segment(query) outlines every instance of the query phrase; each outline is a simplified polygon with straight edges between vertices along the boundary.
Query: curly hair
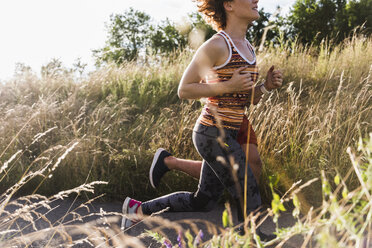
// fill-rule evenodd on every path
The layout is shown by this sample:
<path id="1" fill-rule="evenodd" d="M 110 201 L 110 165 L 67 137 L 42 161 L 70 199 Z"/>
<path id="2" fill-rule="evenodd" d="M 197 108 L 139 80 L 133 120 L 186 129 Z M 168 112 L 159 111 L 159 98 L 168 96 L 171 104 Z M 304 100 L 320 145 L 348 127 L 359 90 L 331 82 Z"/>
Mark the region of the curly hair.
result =
<path id="1" fill-rule="evenodd" d="M 204 18 L 207 23 L 211 25 L 214 29 L 218 31 L 225 28 L 226 26 L 226 13 L 224 7 L 224 2 L 230 2 L 234 0 L 192 0 L 197 3 L 197 7 L 199 12 L 202 13 Z"/>

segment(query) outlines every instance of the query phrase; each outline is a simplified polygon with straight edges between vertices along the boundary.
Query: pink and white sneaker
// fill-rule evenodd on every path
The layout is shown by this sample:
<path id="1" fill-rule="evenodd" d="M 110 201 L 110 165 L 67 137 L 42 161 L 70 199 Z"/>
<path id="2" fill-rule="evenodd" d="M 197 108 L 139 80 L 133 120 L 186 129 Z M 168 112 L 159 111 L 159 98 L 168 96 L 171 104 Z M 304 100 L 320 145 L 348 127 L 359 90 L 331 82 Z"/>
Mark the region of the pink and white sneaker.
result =
<path id="1" fill-rule="evenodd" d="M 121 229 L 124 230 L 128 228 L 137 222 L 139 221 L 133 218 L 136 214 L 137 214 L 139 206 L 140 207 L 142 203 L 142 202 L 129 198 L 131 197 L 126 197 L 122 207 L 122 212 L 125 216 L 122 217 Z"/>

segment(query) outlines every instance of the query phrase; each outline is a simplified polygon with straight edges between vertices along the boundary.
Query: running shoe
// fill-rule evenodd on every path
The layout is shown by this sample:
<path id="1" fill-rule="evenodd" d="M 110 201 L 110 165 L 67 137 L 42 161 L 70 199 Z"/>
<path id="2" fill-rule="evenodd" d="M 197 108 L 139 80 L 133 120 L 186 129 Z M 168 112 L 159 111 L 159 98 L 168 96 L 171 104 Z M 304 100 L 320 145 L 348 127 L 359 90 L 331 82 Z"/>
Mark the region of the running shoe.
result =
<path id="1" fill-rule="evenodd" d="M 170 170 L 165 164 L 164 161 L 165 158 L 172 155 L 169 152 L 162 148 L 159 148 L 156 152 L 153 159 L 150 169 L 149 173 L 149 177 L 151 185 L 153 188 L 157 188 L 159 184 L 161 179 L 164 175 L 164 174 Z"/>
<path id="2" fill-rule="evenodd" d="M 122 218 L 121 229 L 124 230 L 128 228 L 137 222 L 139 221 L 137 220 L 136 220 L 132 217 L 137 214 L 138 208 L 141 206 L 142 202 L 129 198 L 131 197 L 126 197 L 122 207 L 122 212 L 124 215 Z"/>

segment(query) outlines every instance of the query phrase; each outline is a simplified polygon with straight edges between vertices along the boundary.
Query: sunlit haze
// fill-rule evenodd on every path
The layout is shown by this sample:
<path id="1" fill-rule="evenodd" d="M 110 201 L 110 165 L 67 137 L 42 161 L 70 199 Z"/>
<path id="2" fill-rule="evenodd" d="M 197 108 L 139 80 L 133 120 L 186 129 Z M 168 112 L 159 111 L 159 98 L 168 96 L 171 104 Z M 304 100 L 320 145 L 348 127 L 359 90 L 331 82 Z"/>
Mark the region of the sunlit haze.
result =
<path id="1" fill-rule="evenodd" d="M 91 50 L 103 47 L 106 37 L 105 23 L 107 23 L 111 14 L 122 13 L 130 7 L 143 11 L 150 15 L 154 20 L 159 21 L 167 18 L 176 21 L 189 13 L 197 11 L 194 3 L 190 0 L 62 0 L 2 0 L 0 4 L 0 81 L 9 79 L 13 76 L 16 62 L 20 62 L 32 67 L 33 71 L 39 73 L 41 67 L 53 58 L 60 59 L 64 66 L 71 67 L 77 58 L 81 58 L 82 62 L 88 64 L 87 70 L 94 70 L 94 62 Z M 258 7 L 263 7 L 268 12 L 273 12 L 279 4 L 283 8 L 282 13 L 286 13 L 295 0 L 273 0 L 267 1 L 261 0 Z"/>

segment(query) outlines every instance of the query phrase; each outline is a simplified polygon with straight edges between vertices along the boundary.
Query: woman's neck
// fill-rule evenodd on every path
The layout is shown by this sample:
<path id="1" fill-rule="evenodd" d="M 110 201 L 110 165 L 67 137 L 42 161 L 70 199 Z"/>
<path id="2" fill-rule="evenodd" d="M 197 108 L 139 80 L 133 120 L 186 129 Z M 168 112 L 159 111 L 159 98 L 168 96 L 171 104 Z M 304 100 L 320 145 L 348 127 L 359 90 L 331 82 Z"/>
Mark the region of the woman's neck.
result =
<path id="1" fill-rule="evenodd" d="M 241 23 L 237 24 L 237 25 L 232 23 L 228 23 L 225 28 L 224 31 L 229 34 L 230 37 L 234 40 L 239 40 L 237 41 L 243 40 L 247 37 L 246 36 L 248 25 Z"/>

